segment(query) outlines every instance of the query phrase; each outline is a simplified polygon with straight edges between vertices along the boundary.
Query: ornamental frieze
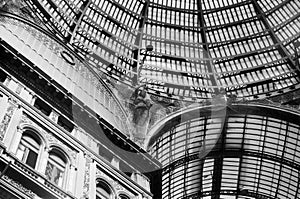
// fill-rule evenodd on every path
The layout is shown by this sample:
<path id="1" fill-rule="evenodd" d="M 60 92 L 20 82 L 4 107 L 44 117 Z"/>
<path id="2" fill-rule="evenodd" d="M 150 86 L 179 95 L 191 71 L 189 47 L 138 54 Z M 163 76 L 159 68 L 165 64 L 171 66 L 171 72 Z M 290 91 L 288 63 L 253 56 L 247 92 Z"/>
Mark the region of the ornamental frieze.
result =
<path id="1" fill-rule="evenodd" d="M 31 190 L 26 188 L 21 184 L 18 182 L 17 182 L 14 180 L 5 175 L 3 175 L 2 178 L 3 179 L 8 183 L 17 189 L 21 192 L 25 194 L 31 198 L 36 198 L 37 195 Z"/>

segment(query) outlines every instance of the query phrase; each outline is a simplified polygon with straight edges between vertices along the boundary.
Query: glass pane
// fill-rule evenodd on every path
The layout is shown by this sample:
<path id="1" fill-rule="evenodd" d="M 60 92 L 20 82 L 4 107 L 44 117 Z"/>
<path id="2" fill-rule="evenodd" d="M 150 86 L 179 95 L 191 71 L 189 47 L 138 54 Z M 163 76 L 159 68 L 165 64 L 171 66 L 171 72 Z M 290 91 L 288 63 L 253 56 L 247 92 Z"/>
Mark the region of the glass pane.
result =
<path id="1" fill-rule="evenodd" d="M 62 184 L 63 175 L 63 171 L 59 169 L 55 165 L 48 161 L 45 173 L 46 174 L 46 178 L 51 181 L 55 183 L 56 185 L 61 186 Z"/>
<path id="2" fill-rule="evenodd" d="M 17 150 L 16 154 L 17 158 L 26 164 L 33 168 L 35 168 L 35 167 L 37 163 L 38 155 L 40 146 L 40 142 L 39 142 L 33 137 L 36 137 L 30 134 L 30 135 L 25 132 L 23 135 Z"/>
<path id="3" fill-rule="evenodd" d="M 100 186 L 102 187 L 97 187 L 97 199 L 99 198 L 100 199 L 109 199 L 110 197 L 110 191 L 105 189 L 107 189 L 107 187 L 104 187 Z"/>
<path id="4" fill-rule="evenodd" d="M 40 145 L 37 141 L 37 140 L 32 137 L 33 136 L 24 135 L 22 138 L 22 142 L 25 144 L 23 145 L 27 145 L 37 150 L 39 149 Z"/>
<path id="5" fill-rule="evenodd" d="M 21 144 L 20 144 L 17 151 L 16 156 L 19 160 L 23 160 L 23 158 L 25 151 L 25 146 L 24 146 Z"/>
<path id="6" fill-rule="evenodd" d="M 30 166 L 30 167 L 35 168 L 35 167 L 37 160 L 38 154 L 33 151 L 29 150 L 27 158 L 25 163 Z"/>

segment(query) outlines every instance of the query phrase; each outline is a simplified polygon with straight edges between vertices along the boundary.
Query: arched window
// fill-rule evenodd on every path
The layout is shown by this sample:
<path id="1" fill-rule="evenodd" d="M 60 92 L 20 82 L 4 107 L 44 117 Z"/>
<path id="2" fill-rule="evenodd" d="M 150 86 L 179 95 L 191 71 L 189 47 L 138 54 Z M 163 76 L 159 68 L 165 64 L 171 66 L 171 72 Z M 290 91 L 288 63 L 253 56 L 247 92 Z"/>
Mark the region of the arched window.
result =
<path id="1" fill-rule="evenodd" d="M 96 199 L 111 199 L 112 197 L 112 191 L 108 185 L 106 185 L 108 184 L 102 181 L 99 181 L 97 184 L 97 186 L 96 191 L 97 191 L 96 195 Z"/>
<path id="2" fill-rule="evenodd" d="M 18 147 L 16 154 L 17 158 L 29 166 L 35 169 L 37 164 L 39 152 L 41 147 L 41 141 L 35 133 L 31 131 L 27 130 L 22 135 L 21 140 Z"/>
<path id="3" fill-rule="evenodd" d="M 130 199 L 130 197 L 124 194 L 120 194 L 119 197 L 119 199 Z"/>
<path id="4" fill-rule="evenodd" d="M 49 153 L 49 157 L 46 168 L 45 173 L 47 179 L 57 185 L 61 187 L 63 186 L 64 177 L 65 177 L 67 161 L 65 157 L 60 151 L 56 149 L 52 149 Z"/>

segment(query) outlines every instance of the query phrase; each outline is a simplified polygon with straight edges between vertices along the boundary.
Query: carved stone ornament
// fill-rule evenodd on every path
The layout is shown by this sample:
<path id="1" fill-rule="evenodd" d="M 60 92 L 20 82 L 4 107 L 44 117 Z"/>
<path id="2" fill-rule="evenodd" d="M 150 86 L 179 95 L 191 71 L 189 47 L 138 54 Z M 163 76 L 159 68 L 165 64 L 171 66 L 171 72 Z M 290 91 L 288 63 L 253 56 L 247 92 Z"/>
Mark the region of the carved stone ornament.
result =
<path id="1" fill-rule="evenodd" d="M 96 171 L 96 179 L 99 178 L 103 177 L 104 176 L 103 172 L 98 169 Z"/>
<path id="2" fill-rule="evenodd" d="M 24 88 L 23 85 L 19 84 L 18 85 L 15 92 L 18 94 L 20 94 L 23 88 Z"/>
<path id="3" fill-rule="evenodd" d="M 83 194 L 84 198 L 89 198 L 90 184 L 90 165 L 92 162 L 92 155 L 90 154 L 86 154 L 85 156 L 86 160 L 85 167 L 84 184 L 83 189 Z"/>
<path id="4" fill-rule="evenodd" d="M 8 76 L 5 81 L 4 84 L 4 85 L 8 87 L 8 86 L 11 81 L 11 77 Z"/>
<path id="5" fill-rule="evenodd" d="M 124 191 L 124 189 L 122 185 L 120 185 L 118 181 L 113 181 L 112 185 L 113 183 L 113 187 L 117 192 L 120 191 Z"/>
<path id="6" fill-rule="evenodd" d="M 37 195 L 33 192 L 30 190 L 26 188 L 21 184 L 20 183 L 13 180 L 7 176 L 5 175 L 3 175 L 2 178 L 3 179 L 11 185 L 15 187 L 17 189 L 31 198 L 36 198 Z"/>
<path id="7" fill-rule="evenodd" d="M 70 161 L 71 165 L 75 165 L 76 161 L 77 153 L 73 150 L 71 149 L 59 140 L 51 133 L 46 131 L 42 131 L 50 145 L 53 144 L 60 146 L 61 149 L 68 154 L 68 158 L 69 156 L 71 163 Z"/>
<path id="8" fill-rule="evenodd" d="M 59 115 L 57 112 L 53 111 L 52 111 L 50 115 L 50 119 L 55 122 L 57 122 Z"/>
<path id="9" fill-rule="evenodd" d="M 19 122 L 19 125 L 24 123 L 27 124 L 33 125 L 33 123 L 31 119 L 25 114 L 23 113 Z"/>
<path id="10" fill-rule="evenodd" d="M 14 112 L 17 107 L 17 103 L 18 104 L 16 100 L 11 98 L 10 100 L 9 98 L 9 105 L 3 118 L 0 125 L 0 141 L 3 141 L 4 137 L 5 134 L 8 126 L 11 120 L 11 118 Z"/>

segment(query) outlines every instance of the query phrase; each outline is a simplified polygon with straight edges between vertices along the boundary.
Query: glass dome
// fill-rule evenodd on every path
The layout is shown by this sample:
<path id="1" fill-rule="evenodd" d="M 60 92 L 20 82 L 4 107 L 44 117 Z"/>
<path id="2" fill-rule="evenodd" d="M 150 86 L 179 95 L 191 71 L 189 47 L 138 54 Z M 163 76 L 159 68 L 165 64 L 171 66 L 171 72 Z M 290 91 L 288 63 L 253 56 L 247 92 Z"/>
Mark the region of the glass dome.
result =
<path id="1" fill-rule="evenodd" d="M 203 0 L 193 1 L 153 0 L 149 1 L 141 0 L 130 1 L 118 0 L 28 0 L 28 6 L 35 11 L 46 26 L 68 43 L 81 54 L 83 60 L 92 65 L 94 70 L 104 79 L 115 85 L 121 84 L 134 88 L 139 85 L 146 85 L 150 94 L 154 95 L 199 102 L 211 98 L 217 94 L 226 92 L 227 95 L 234 96 L 238 99 L 245 99 L 249 100 L 276 95 L 299 87 L 299 66 L 296 54 L 298 45 L 300 25 L 299 14 L 300 5 L 299 1 L 287 0 L 235 0 L 215 1 Z"/>
<path id="2" fill-rule="evenodd" d="M 166 123 L 159 131 L 152 131 L 153 136 L 148 143 L 150 154 L 155 157 L 163 164 L 162 175 L 162 189 L 161 198 L 170 199 L 188 199 L 192 198 L 211 199 L 244 199 L 299 198 L 299 150 L 299 113 L 277 107 L 258 104 L 239 104 L 227 108 L 227 115 L 223 129 L 219 128 L 224 120 L 220 115 L 211 116 L 210 111 L 211 107 L 202 107 L 198 110 L 200 114 L 191 114 L 194 110 L 190 110 L 190 114 L 195 116 L 183 121 L 177 118 L 183 116 L 165 117 Z M 205 158 L 201 155 L 207 150 Z M 223 131 L 220 136 L 219 130 Z"/>

